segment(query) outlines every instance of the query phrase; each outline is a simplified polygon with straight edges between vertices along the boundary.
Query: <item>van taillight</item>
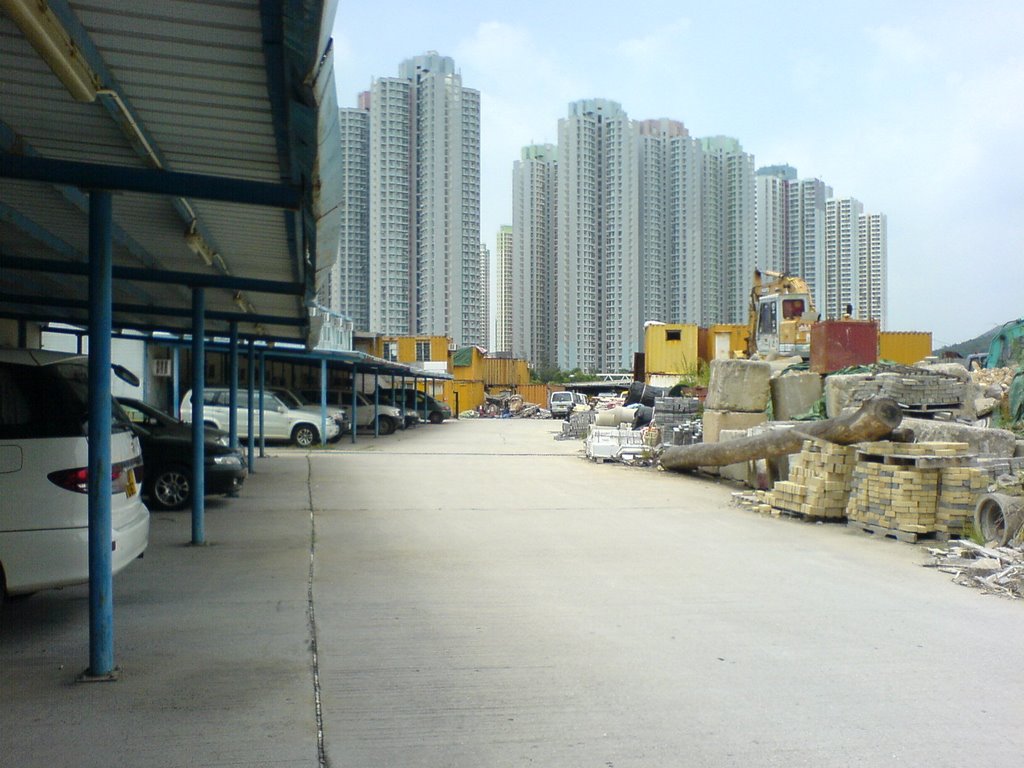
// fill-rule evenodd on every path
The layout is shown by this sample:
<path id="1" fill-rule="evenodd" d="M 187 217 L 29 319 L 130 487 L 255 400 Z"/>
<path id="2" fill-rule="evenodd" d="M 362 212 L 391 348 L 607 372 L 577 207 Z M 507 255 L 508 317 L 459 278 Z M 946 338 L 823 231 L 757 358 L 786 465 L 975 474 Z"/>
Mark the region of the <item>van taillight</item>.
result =
<path id="1" fill-rule="evenodd" d="M 52 472 L 47 475 L 48 479 L 56 485 L 67 490 L 84 494 L 88 492 L 88 468 L 76 468 Z M 111 495 L 125 492 L 127 487 L 127 477 L 126 466 L 123 462 L 112 466 L 111 477 Z"/>

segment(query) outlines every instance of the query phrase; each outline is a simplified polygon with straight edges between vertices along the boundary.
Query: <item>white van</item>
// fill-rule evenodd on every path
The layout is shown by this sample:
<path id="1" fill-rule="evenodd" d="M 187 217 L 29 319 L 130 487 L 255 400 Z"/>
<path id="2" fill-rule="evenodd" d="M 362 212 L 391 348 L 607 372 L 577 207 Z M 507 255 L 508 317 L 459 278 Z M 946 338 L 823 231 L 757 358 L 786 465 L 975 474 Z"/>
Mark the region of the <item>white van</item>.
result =
<path id="1" fill-rule="evenodd" d="M 267 440 L 289 441 L 300 447 L 307 448 L 320 442 L 321 406 L 308 404 L 287 389 L 264 389 L 264 433 Z M 204 391 L 204 421 L 208 426 L 228 431 L 230 418 L 230 390 L 225 387 L 206 387 Z M 341 436 L 343 425 L 347 430 L 347 421 L 344 409 L 330 406 L 327 413 L 326 440 L 331 441 Z M 237 401 L 237 429 L 239 440 L 248 439 L 248 417 L 247 392 L 239 391 Z M 181 404 L 181 420 L 187 422 L 192 422 L 192 393 L 189 389 Z M 255 400 L 254 411 L 257 431 L 259 428 L 259 393 L 254 393 Z"/>
<path id="2" fill-rule="evenodd" d="M 552 392 L 549 396 L 549 408 L 552 418 L 566 418 L 573 409 L 576 403 L 574 393 L 567 391 Z"/>
<path id="3" fill-rule="evenodd" d="M 26 594 L 43 589 L 88 582 L 89 576 L 88 553 L 88 370 L 86 357 L 46 351 L 0 348 L 0 589 L 7 595 Z M 142 464 L 140 445 L 129 424 L 120 420 L 122 411 L 115 406 L 112 411 L 111 457 L 112 570 L 116 575 L 146 550 L 150 515 L 140 495 Z"/>

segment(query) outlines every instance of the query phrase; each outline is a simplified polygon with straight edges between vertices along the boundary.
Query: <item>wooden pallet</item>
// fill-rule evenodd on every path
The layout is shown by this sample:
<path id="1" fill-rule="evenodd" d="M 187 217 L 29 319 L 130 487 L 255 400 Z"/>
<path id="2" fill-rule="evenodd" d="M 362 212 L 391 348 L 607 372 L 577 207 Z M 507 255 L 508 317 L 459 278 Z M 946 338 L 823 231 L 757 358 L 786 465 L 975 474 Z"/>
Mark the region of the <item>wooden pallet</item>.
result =
<path id="1" fill-rule="evenodd" d="M 924 539 L 932 539 L 936 538 L 936 532 L 914 532 L 899 530 L 857 521 L 850 521 L 846 524 L 849 528 L 858 530 L 864 533 L 870 534 L 901 541 L 907 543 L 915 543 L 919 540 Z"/>
<path id="2" fill-rule="evenodd" d="M 959 467 L 964 465 L 964 456 L 932 456 L 899 454 L 893 453 L 881 454 L 858 451 L 858 462 L 873 463 L 917 469 L 937 469 L 953 467 Z"/>
<path id="3" fill-rule="evenodd" d="M 779 516 L 789 517 L 810 523 L 847 523 L 847 517 L 830 517 L 811 515 L 790 509 L 778 507 L 772 507 L 773 510 L 779 513 Z"/>

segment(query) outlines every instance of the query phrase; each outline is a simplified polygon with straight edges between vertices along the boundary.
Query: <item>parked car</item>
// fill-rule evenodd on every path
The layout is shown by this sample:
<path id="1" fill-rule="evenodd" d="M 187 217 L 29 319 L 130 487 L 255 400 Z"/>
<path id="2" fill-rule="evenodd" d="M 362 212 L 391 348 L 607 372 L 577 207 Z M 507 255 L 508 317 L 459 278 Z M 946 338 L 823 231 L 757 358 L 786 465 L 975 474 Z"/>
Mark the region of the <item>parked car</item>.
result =
<path id="1" fill-rule="evenodd" d="M 178 420 L 149 404 L 133 398 L 118 397 L 117 401 L 125 413 L 140 441 L 143 459 L 146 469 L 143 493 L 151 508 L 169 510 L 180 509 L 191 505 L 193 486 L 193 443 L 190 424 Z M 207 495 L 219 495 L 238 492 L 247 476 L 247 470 L 243 455 L 240 451 L 229 447 L 228 432 L 206 427 L 204 488 Z"/>
<path id="2" fill-rule="evenodd" d="M 264 431 L 266 440 L 288 441 L 305 448 L 320 442 L 321 411 L 319 406 L 307 403 L 289 390 L 276 388 L 264 390 Z M 228 429 L 230 417 L 230 393 L 228 387 L 209 387 L 204 389 L 204 421 L 207 425 L 223 430 Z M 329 441 L 340 437 L 343 425 L 348 423 L 343 409 L 328 409 L 325 438 Z M 237 404 L 237 428 L 239 439 L 248 438 L 248 417 L 247 394 L 239 392 Z M 181 405 L 181 419 L 186 422 L 192 422 L 192 390 L 186 393 Z M 257 433 L 259 428 L 259 404 L 257 399 L 254 410 Z"/>
<path id="3" fill-rule="evenodd" d="M 406 426 L 404 411 L 382 400 L 376 410 L 373 398 L 358 392 L 357 397 L 356 420 L 358 428 L 373 430 L 375 418 L 373 413 L 377 412 L 378 432 L 382 435 L 392 434 L 395 430 Z M 327 403 L 330 408 L 341 407 L 348 411 L 352 403 L 352 392 L 342 390 L 327 390 Z M 319 389 L 300 390 L 299 394 L 313 404 L 319 403 L 321 395 Z M 344 429 L 351 431 L 351 418 Z"/>
<path id="4" fill-rule="evenodd" d="M 88 533 L 88 361 L 85 356 L 27 349 L 0 349 L 0 591 L 6 595 L 28 594 L 43 589 L 88 582 L 89 578 Z M 141 498 L 139 486 L 143 480 L 141 444 L 116 404 L 112 403 L 111 460 L 112 572 L 119 573 L 145 551 L 148 542 L 149 512 Z"/>
<path id="5" fill-rule="evenodd" d="M 402 408 L 406 414 L 407 422 L 411 419 L 413 423 L 424 418 L 424 412 L 426 412 L 426 418 L 430 423 L 437 424 L 452 417 L 452 412 L 448 405 L 419 390 L 407 388 L 403 389 L 380 389 L 380 401 L 385 402 Z"/>

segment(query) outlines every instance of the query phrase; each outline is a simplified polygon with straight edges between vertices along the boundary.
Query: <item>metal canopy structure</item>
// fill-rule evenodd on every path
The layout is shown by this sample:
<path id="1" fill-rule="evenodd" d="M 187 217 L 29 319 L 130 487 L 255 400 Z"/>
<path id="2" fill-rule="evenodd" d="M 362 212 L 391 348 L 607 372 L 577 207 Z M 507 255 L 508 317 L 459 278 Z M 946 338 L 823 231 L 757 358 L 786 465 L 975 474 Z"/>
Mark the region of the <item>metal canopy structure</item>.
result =
<path id="1" fill-rule="evenodd" d="M 329 35 L 334 13 L 334 0 L 283 0 L 235 4 L 197 0 L 138 3 L 133 0 L 0 0 L 0 305 L 0 317 L 88 324 L 88 190 L 112 191 L 113 327 L 191 332 L 192 288 L 205 288 L 206 333 L 223 334 L 236 322 L 239 336 L 313 344 L 307 308 L 314 302 L 318 279 L 336 258 L 339 187 L 334 160 L 340 150 Z"/>
<path id="2" fill-rule="evenodd" d="M 89 328 L 88 527 L 90 606 L 90 665 L 80 680 L 114 680 L 111 568 L 110 338 L 114 329 L 129 328 L 191 333 L 194 359 L 203 360 L 205 335 L 230 334 L 233 348 L 240 336 L 315 345 L 318 325 L 309 321 L 320 277 L 337 257 L 340 187 L 334 154 L 340 151 L 330 37 L 335 0 L 255 0 L 245 3 L 180 0 L 144 4 L 128 0 L 0 0 L 0 317 L 81 324 Z M 193 467 L 204 467 L 202 396 L 205 366 L 195 366 L 193 390 L 200 395 L 193 426 Z M 204 544 L 202 472 L 197 472 L 193 497 L 193 544 Z"/>

